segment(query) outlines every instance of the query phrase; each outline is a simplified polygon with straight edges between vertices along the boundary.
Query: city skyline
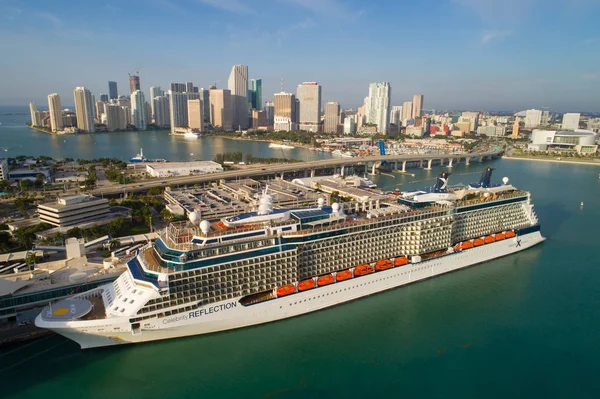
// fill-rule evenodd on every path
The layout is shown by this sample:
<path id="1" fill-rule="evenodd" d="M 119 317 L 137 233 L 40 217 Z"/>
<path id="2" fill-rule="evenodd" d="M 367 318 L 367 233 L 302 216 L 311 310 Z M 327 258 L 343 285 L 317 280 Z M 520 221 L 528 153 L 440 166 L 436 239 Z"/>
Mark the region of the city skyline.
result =
<path id="1" fill-rule="evenodd" d="M 321 2 L 292 0 L 234 1 L 180 1 L 164 0 L 132 4 L 140 13 L 137 21 L 131 21 L 122 3 L 110 2 L 99 7 L 66 1 L 59 16 L 50 4 L 34 0 L 24 5 L 14 1 L 1 2 L 0 13 L 4 16 L 2 44 L 9 56 L 0 68 L 0 105 L 24 105 L 32 101 L 43 104 L 48 94 L 56 92 L 66 100 L 74 87 L 85 86 L 98 96 L 108 92 L 107 80 L 117 81 L 121 94 L 129 90 L 128 74 L 139 70 L 142 91 L 147 95 L 150 86 L 168 87 L 170 81 L 193 82 L 204 89 L 217 80 L 219 88 L 226 88 L 228 73 L 233 64 L 249 65 L 253 76 L 263 80 L 263 103 L 279 90 L 282 77 L 285 92 L 294 92 L 296 85 L 304 81 L 319 81 L 323 88 L 323 102 L 339 101 L 342 108 L 358 107 L 365 95 L 365 88 L 371 82 L 388 81 L 394 89 L 393 105 L 399 105 L 421 92 L 426 98 L 428 109 L 468 109 L 512 111 L 546 106 L 554 112 L 597 112 L 600 108 L 600 75 L 594 66 L 600 59 L 600 40 L 593 17 L 600 9 L 599 2 L 584 0 L 521 1 L 477 0 L 428 0 L 428 6 L 387 1 L 371 4 L 355 1 L 326 0 Z M 186 54 L 175 62 L 168 58 L 133 51 L 125 44 L 132 41 Z M 191 24 L 172 23 L 195 15 L 209 21 L 207 29 L 193 32 Z M 327 51 L 341 40 L 356 50 L 353 57 Z M 79 57 L 99 60 L 74 69 L 69 55 L 75 48 Z M 203 42 L 203 49 L 196 55 L 183 50 L 192 44 L 192 37 Z M 360 59 L 386 59 L 385 63 L 367 64 L 353 61 L 360 54 Z M 220 57 L 206 63 L 206 54 L 217 50 Z M 390 22 L 398 15 L 412 15 L 400 24 Z M 146 27 L 150 21 L 159 22 L 150 35 Z M 124 41 L 119 27 L 126 23 L 129 28 Z M 112 18 L 101 23 L 96 15 L 108 13 Z M 561 57 L 550 57 L 550 51 L 561 48 Z M 214 35 L 209 32 L 222 25 L 223 35 Z M 409 33 L 412 40 L 400 41 L 393 39 Z M 460 29 L 447 22 L 460 17 Z M 265 49 L 259 58 L 254 50 L 257 45 Z M 566 35 L 566 29 L 556 29 L 557 24 L 570 27 Z M 266 21 L 278 21 L 266 30 Z M 302 56 L 310 48 L 314 57 Z M 40 66 L 40 56 L 49 61 Z M 98 42 L 95 46 L 86 45 L 91 41 Z M 26 52 L 26 47 L 40 50 Z"/>

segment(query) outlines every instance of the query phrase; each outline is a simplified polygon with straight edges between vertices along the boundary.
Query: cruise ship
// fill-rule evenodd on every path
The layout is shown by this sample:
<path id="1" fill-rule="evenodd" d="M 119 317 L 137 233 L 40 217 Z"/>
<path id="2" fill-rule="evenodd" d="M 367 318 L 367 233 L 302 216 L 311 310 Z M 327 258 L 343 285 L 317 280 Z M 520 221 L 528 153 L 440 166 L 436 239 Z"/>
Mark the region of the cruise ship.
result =
<path id="1" fill-rule="evenodd" d="M 161 232 L 157 240 L 142 247 L 127 263 L 127 270 L 114 282 L 71 297 L 46 307 L 36 319 L 36 326 L 50 329 L 79 343 L 84 348 L 143 342 L 210 333 L 265 323 L 305 314 L 525 250 L 544 241 L 529 193 L 513 187 L 505 177 L 500 185 L 491 183 L 492 168 L 486 168 L 478 183 L 449 187 L 449 173 L 442 173 L 433 186 L 427 189 L 365 202 L 335 203 L 328 205 L 320 198 L 314 206 L 297 209 L 274 209 L 272 197 L 266 189 L 257 201 L 255 211 L 218 220 L 199 220 L 197 213 L 191 213 L 188 221 L 171 224 Z"/>

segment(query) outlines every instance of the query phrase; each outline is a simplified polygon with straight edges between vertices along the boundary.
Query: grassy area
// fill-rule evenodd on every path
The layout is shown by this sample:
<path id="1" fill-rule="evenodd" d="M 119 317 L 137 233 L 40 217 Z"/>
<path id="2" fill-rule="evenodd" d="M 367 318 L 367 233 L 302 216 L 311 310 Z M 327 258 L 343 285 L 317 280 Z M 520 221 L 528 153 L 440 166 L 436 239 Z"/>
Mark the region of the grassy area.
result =
<path id="1" fill-rule="evenodd" d="M 123 235 L 135 235 L 148 233 L 150 232 L 149 227 L 144 224 L 132 224 L 130 227 L 123 232 Z"/>

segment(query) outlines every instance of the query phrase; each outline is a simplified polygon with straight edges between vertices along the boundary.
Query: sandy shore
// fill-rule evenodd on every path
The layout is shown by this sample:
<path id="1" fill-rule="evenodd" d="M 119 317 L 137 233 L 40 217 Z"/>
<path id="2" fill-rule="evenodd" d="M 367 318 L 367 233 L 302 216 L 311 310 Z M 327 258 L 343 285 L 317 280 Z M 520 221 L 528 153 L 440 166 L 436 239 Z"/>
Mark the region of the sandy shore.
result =
<path id="1" fill-rule="evenodd" d="M 501 158 L 504 160 L 520 160 L 540 162 L 550 162 L 554 163 L 573 164 L 583 165 L 600 166 L 600 161 L 585 161 L 565 160 L 537 158 L 519 157 L 511 157 L 505 156 Z"/>

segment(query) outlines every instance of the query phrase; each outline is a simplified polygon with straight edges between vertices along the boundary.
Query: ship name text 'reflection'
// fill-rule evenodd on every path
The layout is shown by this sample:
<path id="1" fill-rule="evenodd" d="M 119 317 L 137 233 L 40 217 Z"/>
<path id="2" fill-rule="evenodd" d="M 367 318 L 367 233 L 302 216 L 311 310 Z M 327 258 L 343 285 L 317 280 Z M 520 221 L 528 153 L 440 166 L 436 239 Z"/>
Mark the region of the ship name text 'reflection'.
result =
<path id="1" fill-rule="evenodd" d="M 221 311 L 222 310 L 227 310 L 233 308 L 237 306 L 237 302 L 231 302 L 223 304 L 200 309 L 189 313 L 189 319 L 193 318 L 203 316 Z"/>

